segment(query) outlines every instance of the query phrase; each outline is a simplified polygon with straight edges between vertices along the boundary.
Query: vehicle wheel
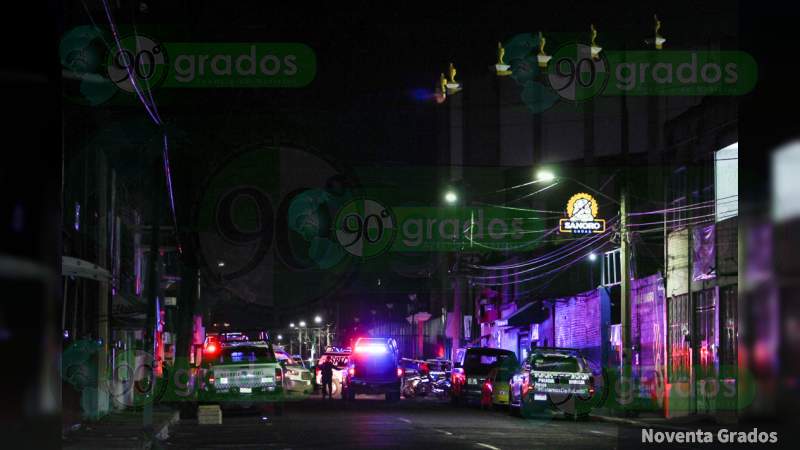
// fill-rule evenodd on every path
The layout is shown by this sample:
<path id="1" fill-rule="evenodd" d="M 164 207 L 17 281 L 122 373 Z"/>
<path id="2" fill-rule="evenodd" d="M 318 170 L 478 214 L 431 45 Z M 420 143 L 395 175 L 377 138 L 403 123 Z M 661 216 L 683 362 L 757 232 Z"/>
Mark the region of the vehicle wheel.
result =
<path id="1" fill-rule="evenodd" d="M 522 418 L 529 419 L 534 416 L 534 410 L 533 405 L 526 404 L 525 399 L 520 399 L 519 413 Z"/>
<path id="2" fill-rule="evenodd" d="M 451 398 L 451 404 L 457 406 L 461 404 L 460 399 L 458 396 L 452 395 Z"/>
<path id="3" fill-rule="evenodd" d="M 391 403 L 398 402 L 400 399 L 400 393 L 398 392 L 390 392 L 392 393 L 387 393 L 385 394 L 385 398 L 387 402 L 393 402 Z"/>
<path id="4" fill-rule="evenodd" d="M 274 412 L 276 416 L 282 416 L 284 411 L 284 406 L 283 402 L 279 402 L 274 405 Z"/>

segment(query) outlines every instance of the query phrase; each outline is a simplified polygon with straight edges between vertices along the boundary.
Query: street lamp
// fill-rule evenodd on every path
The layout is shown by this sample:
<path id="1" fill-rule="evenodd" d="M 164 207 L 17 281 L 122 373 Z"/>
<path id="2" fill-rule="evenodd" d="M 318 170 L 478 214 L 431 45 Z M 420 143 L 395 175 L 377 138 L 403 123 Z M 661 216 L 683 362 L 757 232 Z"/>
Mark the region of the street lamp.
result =
<path id="1" fill-rule="evenodd" d="M 314 321 L 316 324 L 320 324 L 322 322 L 322 318 L 318 315 L 316 317 L 315 315 Z"/>
<path id="2" fill-rule="evenodd" d="M 303 328 L 304 327 L 306 326 L 306 322 L 301 320 L 299 323 L 299 327 Z"/>
<path id="3" fill-rule="evenodd" d="M 597 259 L 597 255 L 593 252 L 588 255 L 588 259 L 593 262 Z"/>
<path id="4" fill-rule="evenodd" d="M 282 335 L 280 334 L 277 335 L 277 340 L 280 341 L 282 340 Z"/>
<path id="5" fill-rule="evenodd" d="M 290 329 L 291 328 L 294 328 L 295 326 L 295 325 L 293 322 L 289 324 Z"/>
<path id="6" fill-rule="evenodd" d="M 457 202 L 458 198 L 457 194 L 453 191 L 447 191 L 444 196 L 444 200 L 449 204 L 454 204 Z"/>

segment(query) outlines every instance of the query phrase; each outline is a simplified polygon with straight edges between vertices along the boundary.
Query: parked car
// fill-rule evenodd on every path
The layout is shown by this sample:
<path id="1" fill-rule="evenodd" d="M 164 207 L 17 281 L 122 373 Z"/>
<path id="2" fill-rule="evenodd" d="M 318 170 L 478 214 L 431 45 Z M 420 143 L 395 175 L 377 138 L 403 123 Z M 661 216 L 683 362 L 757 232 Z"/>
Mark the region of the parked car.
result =
<path id="1" fill-rule="evenodd" d="M 519 363 L 515 353 L 509 350 L 494 348 L 476 347 L 457 350 L 451 374 L 451 399 L 453 403 L 479 402 L 482 396 L 483 385 L 491 370 L 499 367 L 515 368 Z"/>
<path id="2" fill-rule="evenodd" d="M 513 366 L 497 367 L 491 369 L 482 387 L 482 391 L 481 406 L 490 409 L 498 406 L 505 407 L 509 407 L 509 399 L 510 381 L 512 377 L 520 368 L 518 364 Z"/>
<path id="3" fill-rule="evenodd" d="M 279 363 L 271 346 L 265 341 L 245 341 L 241 342 L 217 343 L 209 344 L 210 349 L 204 355 L 208 361 L 201 384 L 200 403 L 219 403 L 223 409 L 236 408 L 262 407 L 268 404 L 274 405 L 276 414 L 283 414 L 284 391 L 283 382 L 284 374 L 283 369 Z"/>
<path id="4" fill-rule="evenodd" d="M 273 344 L 273 349 L 275 353 L 277 360 L 284 370 L 285 375 L 284 380 L 284 386 L 288 392 L 308 395 L 313 391 L 312 378 L 312 373 L 302 365 L 302 361 L 294 358 L 290 355 L 280 346 Z"/>
<path id="5" fill-rule="evenodd" d="M 539 414 L 560 411 L 571 417 L 578 418 L 587 416 L 592 405 L 591 401 L 595 393 L 595 377 L 589 363 L 577 349 L 555 348 L 533 348 L 529 356 L 519 371 L 513 375 L 509 385 L 511 412 L 520 414 L 524 417 L 530 417 Z"/>
<path id="6" fill-rule="evenodd" d="M 361 338 L 357 341 L 342 381 L 342 399 L 352 401 L 358 394 L 381 394 L 385 395 L 386 400 L 391 402 L 400 400 L 403 371 L 399 365 L 400 360 L 398 346 L 393 338 Z"/>

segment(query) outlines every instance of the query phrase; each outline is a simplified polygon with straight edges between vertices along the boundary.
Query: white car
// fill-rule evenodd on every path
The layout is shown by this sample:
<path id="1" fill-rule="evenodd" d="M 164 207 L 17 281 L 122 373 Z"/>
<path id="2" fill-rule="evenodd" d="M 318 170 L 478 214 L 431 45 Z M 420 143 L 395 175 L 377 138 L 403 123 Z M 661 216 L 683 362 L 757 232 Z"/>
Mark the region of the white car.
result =
<path id="1" fill-rule="evenodd" d="M 296 360 L 284 350 L 281 346 L 273 345 L 273 350 L 278 361 L 284 369 L 284 387 L 288 392 L 304 394 L 309 394 L 313 391 L 312 378 L 312 373 L 302 365 L 302 361 Z"/>

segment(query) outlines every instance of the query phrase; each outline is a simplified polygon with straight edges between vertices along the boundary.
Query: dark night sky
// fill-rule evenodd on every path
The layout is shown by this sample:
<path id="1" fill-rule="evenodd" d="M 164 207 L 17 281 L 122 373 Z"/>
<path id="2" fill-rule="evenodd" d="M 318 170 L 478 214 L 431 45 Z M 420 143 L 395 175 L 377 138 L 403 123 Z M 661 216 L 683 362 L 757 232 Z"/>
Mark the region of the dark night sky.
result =
<path id="1" fill-rule="evenodd" d="M 114 10 L 117 23 L 157 24 L 167 29 L 174 39 L 197 42 L 302 42 L 314 50 L 317 57 L 317 75 L 308 87 L 296 89 L 182 89 L 158 106 L 163 118 L 201 139 L 213 133 L 220 153 L 232 150 L 224 145 L 236 129 L 231 125 L 265 115 L 290 120 L 325 142 L 323 150 L 336 159 L 352 165 L 398 163 L 427 165 L 435 163 L 438 147 L 437 111 L 448 105 L 438 105 L 424 94 L 432 94 L 440 72 L 445 72 L 449 61 L 455 62 L 462 80 L 476 73 L 486 73 L 495 59 L 497 42 L 523 32 L 587 32 L 591 22 L 599 28 L 601 43 L 605 33 L 623 36 L 631 48 L 641 48 L 643 38 L 652 34 L 652 14 L 657 11 L 663 24 L 662 31 L 674 49 L 697 46 L 722 36 L 736 36 L 736 5 L 721 1 L 715 6 L 705 2 L 636 3 L 632 6 L 611 6 L 602 2 L 557 1 L 545 7 L 539 2 L 488 2 L 467 6 L 454 2 L 432 2 L 400 11 L 355 4 L 294 5 L 271 2 L 148 2 L 149 12 L 132 14 L 136 2 L 122 1 L 127 7 Z M 204 179 L 204 167 L 190 148 L 183 156 L 176 144 L 174 169 L 179 195 L 194 193 L 193 181 Z M 89 23 L 79 1 L 69 12 L 66 27 Z M 106 24 L 99 1 L 87 2 L 97 24 Z M 145 116 L 139 105 L 115 110 L 120 116 Z M 96 114 L 98 128 L 102 128 L 109 110 L 104 109 Z"/>
<path id="2" fill-rule="evenodd" d="M 454 61 L 462 77 L 485 71 L 496 55 L 496 42 L 522 32 L 587 31 L 589 23 L 596 23 L 602 40 L 603 33 L 621 34 L 635 42 L 652 31 L 652 13 L 658 12 L 670 44 L 676 48 L 706 41 L 704 36 L 735 35 L 736 11 L 731 2 L 673 2 L 665 3 L 643 2 L 622 6 L 599 2 L 560 1 L 547 5 L 537 2 L 482 2 L 467 6 L 454 2 L 434 2 L 401 8 L 377 7 L 374 2 L 303 5 L 268 2 L 182 2 L 148 3 L 148 13 L 134 12 L 134 2 L 125 1 L 115 12 L 117 23 L 159 24 L 172 30 L 185 41 L 303 42 L 313 48 L 317 56 L 317 76 L 310 86 L 302 89 L 221 90 L 189 90 L 179 94 L 181 101 L 163 108 L 166 116 L 176 117 L 218 110 L 237 116 L 279 111 L 298 112 L 328 123 L 319 127 L 337 143 L 326 150 L 349 162 L 379 163 L 393 161 L 415 164 L 432 164 L 436 141 L 435 102 L 423 96 L 432 93 L 439 73 L 446 70 L 448 62 Z M 86 15 L 79 3 L 73 8 L 67 22 L 86 23 Z M 96 22 L 104 23 L 99 2 L 88 2 Z M 723 32 L 714 26 L 730 27 Z"/>

